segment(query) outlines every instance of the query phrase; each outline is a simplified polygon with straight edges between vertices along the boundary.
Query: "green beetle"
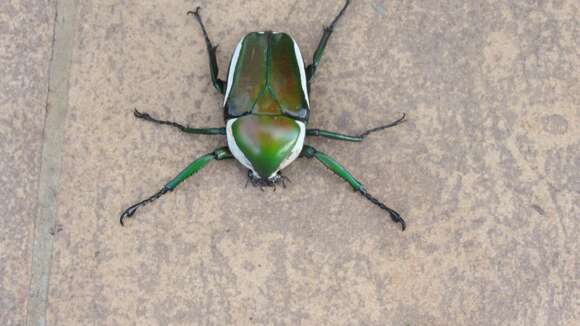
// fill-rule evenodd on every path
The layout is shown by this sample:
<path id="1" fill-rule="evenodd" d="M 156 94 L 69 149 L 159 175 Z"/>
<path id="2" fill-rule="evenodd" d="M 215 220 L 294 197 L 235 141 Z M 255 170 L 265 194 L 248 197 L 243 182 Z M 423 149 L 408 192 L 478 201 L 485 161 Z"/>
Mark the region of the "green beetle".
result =
<path id="1" fill-rule="evenodd" d="M 342 9 L 329 26 L 324 28 L 322 37 L 314 54 L 313 63 L 306 67 L 296 41 L 287 34 L 268 31 L 249 33 L 240 40 L 232 55 L 226 82 L 219 79 L 216 52 L 217 46 L 212 45 L 199 13 L 199 8 L 187 13 L 194 16 L 202 29 L 209 57 L 210 72 L 213 85 L 225 98 L 223 103 L 225 127 L 217 128 L 192 128 L 173 122 L 155 119 L 148 114 L 135 110 L 134 114 L 138 118 L 159 124 L 170 125 L 190 134 L 225 135 L 227 140 L 227 147 L 221 147 L 195 160 L 156 194 L 126 209 L 120 217 L 121 224 L 135 213 L 138 208 L 153 201 L 174 189 L 187 178 L 200 170 L 210 161 L 235 158 L 248 169 L 248 178 L 254 186 L 265 187 L 274 187 L 280 182 L 284 187 L 286 178 L 279 172 L 299 157 L 315 158 L 351 185 L 353 189 L 382 209 L 387 211 L 394 222 L 399 223 L 404 231 L 406 224 L 400 214 L 388 207 L 368 193 L 361 183 L 331 157 L 304 143 L 306 136 L 320 136 L 338 140 L 360 142 L 370 133 L 394 126 L 404 121 L 405 115 L 391 123 L 368 130 L 358 135 L 349 135 L 318 129 L 306 129 L 310 112 L 309 95 L 309 84 L 315 73 L 327 43 L 337 22 L 351 3 L 347 0 Z"/>

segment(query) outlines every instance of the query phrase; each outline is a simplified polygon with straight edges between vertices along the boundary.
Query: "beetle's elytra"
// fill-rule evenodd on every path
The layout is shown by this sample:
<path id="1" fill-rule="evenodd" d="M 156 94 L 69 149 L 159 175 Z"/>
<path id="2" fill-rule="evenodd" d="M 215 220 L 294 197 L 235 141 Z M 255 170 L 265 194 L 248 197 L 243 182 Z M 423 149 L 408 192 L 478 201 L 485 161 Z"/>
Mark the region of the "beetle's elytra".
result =
<path id="1" fill-rule="evenodd" d="M 279 172 L 299 157 L 315 158 L 333 172 L 350 184 L 354 190 L 382 209 L 388 212 L 392 220 L 400 225 L 404 231 L 407 224 L 399 214 L 369 194 L 362 184 L 330 156 L 304 143 L 306 136 L 320 136 L 343 141 L 361 142 L 370 133 L 392 127 L 404 121 L 405 115 L 391 123 L 368 130 L 358 135 L 350 135 L 318 129 L 306 129 L 310 113 L 309 84 L 314 76 L 326 46 L 335 26 L 350 4 L 348 0 L 329 26 L 325 27 L 311 64 L 305 67 L 300 50 L 295 40 L 287 34 L 269 31 L 249 33 L 240 40 L 232 55 L 226 81 L 219 79 L 216 49 L 210 40 L 199 13 L 200 8 L 188 13 L 194 16 L 202 29 L 209 57 L 210 72 L 213 85 L 224 97 L 223 103 L 225 127 L 211 128 L 191 128 L 174 122 L 159 120 L 135 110 L 135 117 L 155 123 L 173 126 L 186 133 L 226 136 L 228 146 L 219 148 L 196 159 L 157 193 L 125 210 L 120 217 L 121 224 L 140 207 L 175 189 L 181 182 L 200 170 L 210 161 L 234 158 L 248 168 L 248 178 L 254 186 L 267 187 L 280 183 L 284 186 L 285 177 Z"/>

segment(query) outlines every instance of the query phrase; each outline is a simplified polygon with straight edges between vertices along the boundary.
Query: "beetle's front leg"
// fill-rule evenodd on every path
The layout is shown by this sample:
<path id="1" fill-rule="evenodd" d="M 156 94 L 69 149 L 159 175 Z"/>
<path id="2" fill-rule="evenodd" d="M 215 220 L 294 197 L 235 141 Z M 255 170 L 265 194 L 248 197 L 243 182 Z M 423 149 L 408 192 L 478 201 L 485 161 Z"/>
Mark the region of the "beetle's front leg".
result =
<path id="1" fill-rule="evenodd" d="M 154 201 L 165 194 L 174 190 L 178 185 L 189 177 L 197 172 L 207 165 L 211 160 L 221 160 L 233 158 L 233 156 L 227 147 L 223 147 L 217 149 L 212 152 L 202 156 L 192 162 L 181 172 L 175 178 L 170 181 L 159 191 L 150 197 L 133 205 L 125 210 L 120 217 L 120 221 L 121 225 L 124 225 L 124 220 L 134 215 L 134 214 L 138 208 Z"/>
<path id="2" fill-rule="evenodd" d="M 350 184 L 352 188 L 368 200 L 382 209 L 388 212 L 393 222 L 401 224 L 401 227 L 404 232 L 406 227 L 406 223 L 399 213 L 384 204 L 367 192 L 362 183 L 352 176 L 348 170 L 347 170 L 327 154 L 323 153 L 308 145 L 304 145 L 301 156 L 309 158 L 315 158 L 325 166 L 344 180 Z"/>
<path id="3" fill-rule="evenodd" d="M 406 116 L 404 113 L 403 116 L 397 120 L 388 124 L 367 130 L 359 135 L 348 135 L 330 131 L 318 129 L 307 129 L 306 134 L 308 136 L 319 136 L 337 140 L 356 142 L 360 142 L 364 140 L 368 135 L 374 132 L 380 131 L 388 128 L 396 126 L 404 122 Z"/>
<path id="4" fill-rule="evenodd" d="M 135 118 L 141 119 L 152 122 L 158 124 L 164 125 L 168 125 L 176 128 L 183 132 L 191 134 L 217 135 L 225 135 L 226 131 L 224 127 L 214 128 L 193 128 L 186 126 L 180 124 L 175 122 L 156 119 L 152 117 L 147 113 L 141 112 L 135 109 L 134 114 Z"/>
<path id="5" fill-rule="evenodd" d="M 334 29 L 335 25 L 342 16 L 346 10 L 350 3 L 350 0 L 347 0 L 345 4 L 339 13 L 328 27 L 323 27 L 323 34 L 320 40 L 317 48 L 315 51 L 313 58 L 313 62 L 307 66 L 306 71 L 307 79 L 308 83 L 313 77 L 319 64 L 325 49 L 327 43 Z"/>
<path id="6" fill-rule="evenodd" d="M 225 87 L 226 83 L 218 77 L 219 70 L 216 56 L 217 46 L 213 46 L 202 21 L 201 17 L 199 13 L 200 7 L 197 7 L 195 11 L 190 11 L 186 14 L 193 15 L 201 27 L 204 37 L 209 57 L 209 61 L 211 78 L 213 86 L 219 91 L 222 95 L 225 94 Z"/>

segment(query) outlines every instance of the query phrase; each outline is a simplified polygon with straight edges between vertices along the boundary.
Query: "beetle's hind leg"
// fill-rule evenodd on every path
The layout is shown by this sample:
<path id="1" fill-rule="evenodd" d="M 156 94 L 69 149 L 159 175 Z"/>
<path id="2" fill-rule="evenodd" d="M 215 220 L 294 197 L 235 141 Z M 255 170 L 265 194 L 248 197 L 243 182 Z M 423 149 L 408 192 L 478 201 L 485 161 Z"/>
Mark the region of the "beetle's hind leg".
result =
<path id="1" fill-rule="evenodd" d="M 373 128 L 366 131 L 358 135 L 348 135 L 330 131 L 318 129 L 307 129 L 306 134 L 308 136 L 318 136 L 332 139 L 336 140 L 356 142 L 360 142 L 364 140 L 369 134 L 389 128 L 396 126 L 404 122 L 406 116 L 404 113 L 403 116 L 397 120 L 388 124 Z"/>
<path id="2" fill-rule="evenodd" d="M 329 26 L 323 28 L 323 34 L 315 51 L 313 58 L 313 62 L 307 66 L 306 71 L 307 79 L 308 83 L 314 76 L 323 54 L 327 43 L 334 29 L 335 25 L 342 16 L 350 4 L 350 0 L 347 0 L 345 4 L 341 10 Z"/>
<path id="3" fill-rule="evenodd" d="M 362 183 L 352 176 L 348 170 L 347 170 L 335 160 L 327 154 L 323 153 L 308 145 L 304 145 L 301 155 L 302 157 L 311 158 L 315 158 L 325 166 L 341 178 L 350 184 L 353 189 L 375 205 L 384 210 L 389 214 L 393 222 L 400 224 L 403 231 L 406 229 L 406 223 L 399 213 L 384 204 L 367 192 Z"/>
<path id="4" fill-rule="evenodd" d="M 152 117 L 147 113 L 138 111 L 135 108 L 134 115 L 136 118 L 141 119 L 154 123 L 164 125 L 168 125 L 176 128 L 183 132 L 191 134 L 217 135 L 225 135 L 226 131 L 224 127 L 214 128 L 193 128 L 186 126 L 180 124 L 175 122 L 156 119 Z"/>
<path id="5" fill-rule="evenodd" d="M 202 20 L 199 12 L 201 7 L 197 7 L 195 11 L 188 11 L 187 14 L 189 15 L 193 15 L 200 26 L 202 30 L 204 37 L 209 58 L 209 62 L 211 78 L 213 86 L 222 94 L 225 94 L 225 87 L 226 83 L 218 77 L 219 68 L 218 67 L 216 53 L 218 45 L 213 46 Z"/>

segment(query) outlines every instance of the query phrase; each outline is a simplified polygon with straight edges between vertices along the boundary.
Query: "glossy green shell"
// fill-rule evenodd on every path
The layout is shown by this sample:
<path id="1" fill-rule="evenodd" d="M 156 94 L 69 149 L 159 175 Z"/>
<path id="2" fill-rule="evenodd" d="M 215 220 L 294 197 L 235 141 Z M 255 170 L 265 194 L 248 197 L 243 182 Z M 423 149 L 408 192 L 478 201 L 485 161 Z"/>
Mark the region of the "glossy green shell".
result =
<path id="1" fill-rule="evenodd" d="M 307 121 L 309 109 L 303 62 L 298 47 L 290 36 L 284 33 L 260 32 L 255 32 L 247 35 L 241 40 L 233 55 L 228 76 L 225 105 L 224 109 L 226 119 L 251 113 L 261 115 L 278 115 L 282 114 L 303 121 Z"/>
<path id="2" fill-rule="evenodd" d="M 232 57 L 228 77 L 224 107 L 227 124 L 228 145 L 233 155 L 243 164 L 263 178 L 270 178 L 279 170 L 296 158 L 302 148 L 305 135 L 305 125 L 308 119 L 309 107 L 304 67 L 300 52 L 294 40 L 286 33 L 256 32 L 247 35 L 241 40 Z"/>

